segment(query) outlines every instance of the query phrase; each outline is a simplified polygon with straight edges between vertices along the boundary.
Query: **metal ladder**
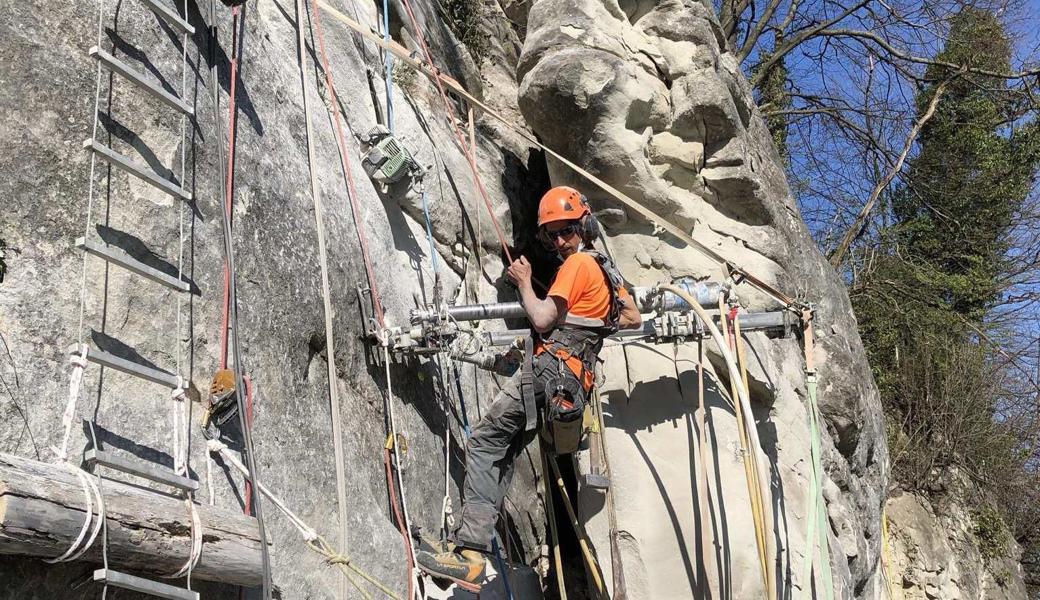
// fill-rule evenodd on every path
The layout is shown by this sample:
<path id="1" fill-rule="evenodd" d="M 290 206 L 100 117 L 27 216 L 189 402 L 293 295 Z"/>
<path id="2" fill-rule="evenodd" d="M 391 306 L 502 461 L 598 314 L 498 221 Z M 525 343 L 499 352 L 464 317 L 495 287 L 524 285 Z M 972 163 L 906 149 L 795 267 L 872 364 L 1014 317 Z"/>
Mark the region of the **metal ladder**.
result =
<path id="1" fill-rule="evenodd" d="M 119 455 L 100 447 L 96 442 L 84 455 L 84 464 L 100 479 L 104 471 L 120 472 L 172 488 L 192 503 L 190 494 L 198 490 L 199 484 L 185 467 L 183 474 L 151 461 Z M 98 81 L 96 93 L 101 93 L 101 74 L 106 71 L 130 83 L 182 116 L 181 144 L 188 144 L 183 120 L 191 121 L 195 115 L 195 109 L 188 101 L 167 89 L 156 79 L 105 51 L 100 46 L 93 46 L 88 53 L 96 62 Z M 194 285 L 180 273 L 172 274 L 137 258 L 115 245 L 89 239 L 89 229 L 92 225 L 88 209 L 87 233 L 75 241 L 75 246 L 85 253 L 84 268 L 88 257 L 94 257 L 172 290 L 176 294 L 192 294 Z M 186 203 L 192 202 L 192 194 L 180 184 L 149 167 L 118 152 L 96 138 L 99 103 L 94 114 L 95 124 L 91 138 L 83 142 L 83 148 L 91 153 L 91 194 L 95 185 L 94 172 L 96 161 L 100 160 Z M 69 350 L 69 354 L 104 368 L 110 368 L 171 390 L 182 391 L 184 382 L 180 375 L 152 365 L 119 356 L 101 348 L 75 344 Z M 108 568 L 106 555 L 106 567 L 94 571 L 92 580 L 111 586 L 171 600 L 199 600 L 199 594 L 188 589 L 132 575 Z M 182 37 L 182 95 L 187 88 L 188 67 L 186 58 L 188 39 L 196 30 L 172 7 L 159 0 L 138 0 L 167 26 Z M 101 25 L 105 16 L 103 2 L 99 8 L 98 23 L 99 45 Z M 178 329 L 174 342 L 180 344 L 180 320 L 178 307 Z M 184 397 L 170 401 L 189 402 Z M 182 163 L 186 149 L 181 146 Z M 177 202 L 178 211 L 185 208 Z M 193 550 L 196 535 L 193 531 Z"/>

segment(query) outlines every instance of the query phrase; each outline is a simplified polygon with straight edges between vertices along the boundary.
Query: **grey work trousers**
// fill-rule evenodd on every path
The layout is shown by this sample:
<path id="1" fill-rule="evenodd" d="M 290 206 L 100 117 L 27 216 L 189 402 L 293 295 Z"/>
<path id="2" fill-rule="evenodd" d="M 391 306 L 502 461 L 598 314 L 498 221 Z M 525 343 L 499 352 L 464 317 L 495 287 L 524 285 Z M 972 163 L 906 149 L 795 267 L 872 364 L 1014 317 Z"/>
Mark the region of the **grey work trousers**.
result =
<path id="1" fill-rule="evenodd" d="M 526 416 L 521 389 L 521 369 L 502 388 L 486 413 L 473 429 L 467 447 L 465 476 L 460 524 L 454 535 L 454 542 L 460 546 L 490 553 L 495 527 L 500 509 L 513 475 L 516 458 L 535 437 L 542 424 L 541 415 L 545 400 L 544 382 L 555 375 L 560 363 L 556 358 L 547 353 L 535 357 L 533 364 L 535 399 L 539 412 L 538 425 L 534 430 L 525 432 Z"/>

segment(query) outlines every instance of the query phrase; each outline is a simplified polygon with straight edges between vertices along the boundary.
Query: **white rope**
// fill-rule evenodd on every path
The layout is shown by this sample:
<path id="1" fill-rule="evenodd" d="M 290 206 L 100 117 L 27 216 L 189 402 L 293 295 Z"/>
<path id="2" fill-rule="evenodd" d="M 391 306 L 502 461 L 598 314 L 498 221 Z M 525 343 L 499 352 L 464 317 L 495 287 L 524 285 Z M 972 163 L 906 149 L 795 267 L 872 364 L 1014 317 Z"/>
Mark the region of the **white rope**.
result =
<path id="1" fill-rule="evenodd" d="M 188 558 L 184 565 L 176 572 L 165 577 L 169 579 L 178 578 L 187 575 L 190 577 L 191 570 L 196 566 L 201 555 L 202 543 L 202 530 L 200 517 L 193 501 L 189 497 L 185 501 L 190 511 L 191 525 L 191 545 Z"/>
<path id="2" fill-rule="evenodd" d="M 294 526 L 298 529 L 305 541 L 312 542 L 318 539 L 318 535 L 315 530 L 308 525 L 294 513 L 262 483 L 257 482 L 256 486 L 278 509 L 282 511 Z M 247 475 L 248 471 L 245 467 L 228 449 L 227 445 L 215 439 L 207 440 L 207 448 L 209 452 L 219 454 L 227 463 L 231 465 L 243 475 Z"/>
<path id="3" fill-rule="evenodd" d="M 443 393 L 442 397 L 445 419 L 444 446 L 444 495 L 442 503 L 442 525 L 445 535 L 455 527 L 450 489 L 450 459 L 451 437 L 449 398 L 451 394 Z M 436 363 L 438 369 L 443 392 L 444 371 L 438 355 Z"/>
<path id="4" fill-rule="evenodd" d="M 103 492 L 103 481 L 99 471 L 95 471 L 95 475 L 97 482 L 98 497 L 100 508 L 100 520 L 102 532 L 102 555 L 103 567 L 107 571 L 109 567 L 108 552 L 108 537 L 107 516 Z M 94 448 L 99 448 L 95 429 L 95 425 L 93 421 L 88 422 L 93 449 Z M 102 592 L 102 600 L 106 600 L 109 586 L 106 579 Z"/>
<path id="5" fill-rule="evenodd" d="M 384 359 L 387 387 L 387 410 L 393 443 L 391 445 L 396 465 L 397 482 L 406 534 L 411 535 L 411 528 L 403 477 L 404 468 L 398 449 L 398 437 L 393 408 L 393 396 L 391 379 L 389 345 L 383 344 Z M 419 598 L 419 591 L 422 587 L 422 575 L 417 566 L 413 543 L 408 545 L 412 568 L 412 576 L 416 579 L 417 585 L 413 587 L 417 598 Z"/>
<path id="6" fill-rule="evenodd" d="M 171 402 L 173 437 L 173 448 L 174 470 L 178 475 L 187 476 L 188 472 L 187 463 L 187 456 L 189 437 L 190 418 L 187 412 L 190 408 L 183 379 L 180 379 L 177 387 L 171 392 Z"/>
<path id="7" fill-rule="evenodd" d="M 215 506 L 215 497 L 213 479 L 213 471 L 212 467 L 213 461 L 207 452 L 206 461 L 206 475 L 208 495 L 208 504 L 211 506 Z"/>
<path id="8" fill-rule="evenodd" d="M 66 467 L 74 472 L 80 481 L 84 493 L 85 509 L 85 515 L 84 522 L 77 537 L 64 554 L 52 559 L 45 559 L 44 562 L 52 564 L 77 560 L 84 552 L 92 546 L 100 530 L 103 517 L 103 504 L 100 497 L 100 492 L 84 471 L 67 463 L 63 463 Z M 98 519 L 94 522 L 94 500 L 96 496 L 99 510 Z M 88 538 L 86 535 L 92 522 L 95 523 L 93 529 Z"/>
<path id="9" fill-rule="evenodd" d="M 71 353 L 69 359 L 72 367 L 66 404 L 62 417 L 63 435 L 61 446 L 52 448 L 56 455 L 57 460 L 64 463 L 67 459 L 69 441 L 83 377 L 83 371 L 87 364 L 88 345 L 80 343 L 79 353 Z"/>
<path id="10" fill-rule="evenodd" d="M 89 237 L 92 215 L 92 209 L 95 192 L 95 176 L 97 164 L 97 153 L 91 152 L 88 186 L 88 196 L 84 230 L 84 236 Z M 79 343 L 83 342 L 85 306 L 86 302 L 86 285 L 87 253 L 83 252 L 80 287 L 80 297 L 78 329 Z M 101 64 L 99 60 L 96 67 L 95 100 L 93 109 L 91 139 L 96 140 L 98 130 L 102 80 L 102 69 Z M 100 49 L 102 45 L 103 14 L 104 10 L 104 0 L 98 0 L 98 10 L 96 44 Z"/>

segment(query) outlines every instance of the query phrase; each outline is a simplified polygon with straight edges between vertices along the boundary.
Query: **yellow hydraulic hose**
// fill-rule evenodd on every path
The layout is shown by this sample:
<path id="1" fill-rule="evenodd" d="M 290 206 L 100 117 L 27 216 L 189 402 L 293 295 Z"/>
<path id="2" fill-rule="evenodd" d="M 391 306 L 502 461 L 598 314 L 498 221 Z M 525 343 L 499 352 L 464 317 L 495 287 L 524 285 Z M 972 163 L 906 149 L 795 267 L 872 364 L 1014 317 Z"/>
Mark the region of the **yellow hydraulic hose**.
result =
<path id="1" fill-rule="evenodd" d="M 773 570 L 769 568 L 771 551 L 771 514 L 767 511 L 756 510 L 756 505 L 763 508 L 767 507 L 766 496 L 760 482 L 769 480 L 763 471 L 764 457 L 756 427 L 746 419 L 753 419 L 749 395 L 743 386 L 737 384 L 735 404 L 739 403 L 742 413 L 748 416 L 739 427 L 746 431 L 750 448 L 744 448 L 745 468 L 752 467 L 752 476 L 747 479 L 749 494 L 755 519 L 756 537 L 760 559 L 763 566 L 762 576 L 767 598 L 771 600 L 776 598 L 775 583 Z M 731 381 L 741 381 L 741 374 L 734 357 L 728 346 L 726 339 L 716 326 L 707 312 L 689 293 L 679 287 L 668 284 L 659 284 L 658 289 L 670 292 L 685 300 L 697 315 L 716 344 L 727 366 Z"/>
<path id="2" fill-rule="evenodd" d="M 763 583 L 768 589 L 768 582 L 765 576 L 768 570 L 768 564 L 765 551 L 765 526 L 758 526 L 764 522 L 762 504 L 759 492 L 761 483 L 757 475 L 757 468 L 755 456 L 749 449 L 748 435 L 745 426 L 746 420 L 739 400 L 734 400 L 735 415 L 738 423 L 738 430 L 740 446 L 745 457 L 744 463 L 746 480 L 748 482 L 749 498 L 753 519 L 756 525 L 755 533 L 756 545 L 759 551 L 760 570 L 763 575 Z M 720 296 L 719 307 L 720 324 L 722 335 L 731 351 L 736 351 L 736 346 L 730 333 L 725 303 Z M 736 379 L 730 378 L 731 398 L 738 398 L 738 390 L 741 384 Z M 749 455 L 751 460 L 746 460 Z M 740 362 L 738 353 L 738 363 Z"/>

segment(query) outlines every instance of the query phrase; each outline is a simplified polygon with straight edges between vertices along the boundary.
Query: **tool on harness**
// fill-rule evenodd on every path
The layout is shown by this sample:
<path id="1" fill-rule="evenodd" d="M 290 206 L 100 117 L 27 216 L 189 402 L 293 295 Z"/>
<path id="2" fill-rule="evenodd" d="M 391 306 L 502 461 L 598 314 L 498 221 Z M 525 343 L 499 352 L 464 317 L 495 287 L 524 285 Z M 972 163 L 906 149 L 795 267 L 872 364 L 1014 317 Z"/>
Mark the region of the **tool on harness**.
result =
<path id="1" fill-rule="evenodd" d="M 583 416 L 586 405 L 586 392 L 583 385 L 563 362 L 559 360 L 560 370 L 557 377 L 549 379 L 545 382 L 546 402 L 546 425 L 543 429 L 543 435 L 550 444 L 554 454 L 558 455 L 574 453 L 580 447 L 583 431 Z"/>
<path id="2" fill-rule="evenodd" d="M 363 156 L 362 161 L 363 168 L 370 178 L 384 186 L 388 186 L 409 177 L 415 179 L 420 178 L 424 172 L 422 168 L 415 160 L 411 152 L 385 127 L 381 125 L 376 125 L 366 134 L 357 136 L 362 145 Z"/>
<path id="3" fill-rule="evenodd" d="M 607 490 L 610 486 L 609 471 L 603 437 L 606 435 L 602 415 L 602 400 L 598 389 L 593 387 L 590 407 L 592 414 L 593 426 L 592 430 L 593 434 L 590 438 L 591 464 L 591 472 L 582 474 L 581 481 L 584 486 L 594 489 Z"/>
<path id="4" fill-rule="evenodd" d="M 230 419 L 238 414 L 238 407 L 236 393 L 235 375 L 233 371 L 228 369 L 222 369 L 215 372 L 211 385 L 207 409 L 203 416 L 203 428 L 208 429 L 212 422 L 218 427 L 222 426 Z"/>

